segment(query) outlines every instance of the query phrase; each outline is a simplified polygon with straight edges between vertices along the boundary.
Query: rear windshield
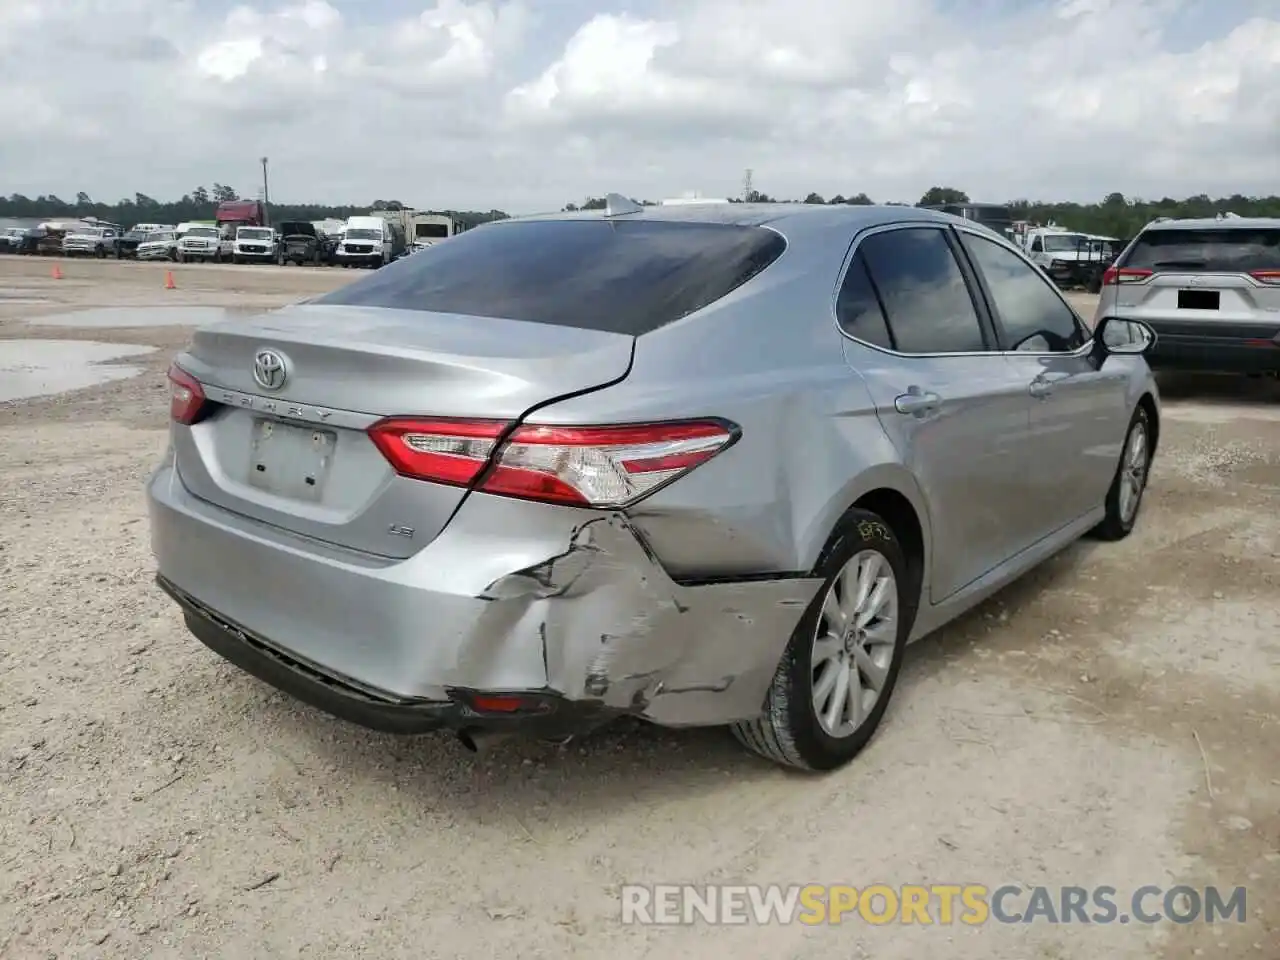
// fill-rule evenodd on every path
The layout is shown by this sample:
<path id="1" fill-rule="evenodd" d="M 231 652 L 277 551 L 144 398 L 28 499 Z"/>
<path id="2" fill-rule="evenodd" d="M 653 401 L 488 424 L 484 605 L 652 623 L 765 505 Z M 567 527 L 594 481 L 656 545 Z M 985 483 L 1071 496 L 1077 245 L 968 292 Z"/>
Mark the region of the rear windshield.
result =
<path id="1" fill-rule="evenodd" d="M 434 248 L 431 257 L 410 257 L 318 299 L 314 303 L 388 307 L 520 320 L 638 336 L 680 319 L 720 299 L 774 262 L 785 249 L 785 241 L 776 232 L 762 227 L 682 222 L 581 220 L 547 220 L 486 225 L 460 234 Z"/>
<path id="2" fill-rule="evenodd" d="M 1151 230 L 1141 235 L 1122 266 L 1162 272 L 1217 272 L 1246 273 L 1254 271 L 1280 269 L 1280 229 L 1260 229 L 1232 228 L 1216 230 L 1210 228 L 1195 230 L 1169 229 Z"/>

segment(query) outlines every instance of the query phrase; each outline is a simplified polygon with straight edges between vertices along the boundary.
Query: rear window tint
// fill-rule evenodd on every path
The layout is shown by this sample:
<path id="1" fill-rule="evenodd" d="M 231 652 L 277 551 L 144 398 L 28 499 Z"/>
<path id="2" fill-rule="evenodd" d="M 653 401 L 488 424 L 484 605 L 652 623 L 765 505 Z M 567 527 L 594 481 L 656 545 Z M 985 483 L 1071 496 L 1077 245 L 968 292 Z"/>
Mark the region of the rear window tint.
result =
<path id="1" fill-rule="evenodd" d="M 1125 259 L 1123 266 L 1160 272 L 1245 272 L 1280 269 L 1280 229 L 1257 229 L 1231 228 L 1218 230 L 1210 229 L 1189 230 L 1175 229 L 1150 230 L 1140 236 L 1133 249 Z"/>
<path id="2" fill-rule="evenodd" d="M 520 320 L 639 336 L 689 315 L 726 295 L 774 262 L 786 248 L 782 237 L 768 228 L 718 224 L 646 221 L 562 220 L 492 224 L 470 230 L 315 300 L 317 304 L 384 307 Z"/>

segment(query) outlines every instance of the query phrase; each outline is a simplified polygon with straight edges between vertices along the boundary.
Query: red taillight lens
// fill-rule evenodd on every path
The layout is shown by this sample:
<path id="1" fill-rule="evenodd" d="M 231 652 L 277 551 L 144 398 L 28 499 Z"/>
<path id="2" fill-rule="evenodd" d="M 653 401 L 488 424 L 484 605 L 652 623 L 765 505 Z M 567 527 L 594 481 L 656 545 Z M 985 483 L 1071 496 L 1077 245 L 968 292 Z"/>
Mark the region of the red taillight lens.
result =
<path id="1" fill-rule="evenodd" d="M 370 437 L 400 475 L 463 487 L 479 480 L 479 489 L 494 494 L 578 506 L 613 508 L 630 504 L 706 462 L 727 447 L 737 436 L 736 428 L 721 421 L 707 420 L 609 426 L 571 427 L 526 425 L 517 428 L 504 440 L 511 424 L 495 421 L 395 418 L 371 426 Z"/>
<path id="2" fill-rule="evenodd" d="M 1254 279 L 1264 284 L 1280 286 L 1280 270 L 1261 270 L 1259 271 L 1253 271 L 1251 275 Z"/>
<path id="3" fill-rule="evenodd" d="M 397 472 L 404 476 L 457 486 L 469 486 L 487 464 L 497 442 L 511 424 L 504 421 L 393 418 L 378 422 L 368 429 L 371 439 Z"/>
<path id="4" fill-rule="evenodd" d="M 171 390 L 170 405 L 170 414 L 173 421 L 186 425 L 191 425 L 198 421 L 204 412 L 206 397 L 200 383 L 188 373 L 174 363 L 167 372 Z"/>
<path id="5" fill-rule="evenodd" d="M 1129 268 L 1119 268 L 1112 266 L 1107 268 L 1103 275 L 1102 282 L 1104 286 L 1117 285 L 1128 283 L 1136 283 L 1144 281 L 1153 276 L 1153 271 L 1145 269 Z"/>

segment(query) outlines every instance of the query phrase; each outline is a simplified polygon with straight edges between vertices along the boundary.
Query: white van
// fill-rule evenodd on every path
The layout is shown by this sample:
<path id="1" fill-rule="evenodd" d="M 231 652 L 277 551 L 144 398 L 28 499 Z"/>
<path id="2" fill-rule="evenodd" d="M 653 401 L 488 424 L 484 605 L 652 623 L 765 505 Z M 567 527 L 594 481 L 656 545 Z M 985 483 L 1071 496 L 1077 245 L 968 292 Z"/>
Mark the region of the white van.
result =
<path id="1" fill-rule="evenodd" d="M 358 266 L 381 267 L 402 255 L 405 247 L 403 230 L 379 216 L 352 216 L 347 220 L 339 243 L 334 255 L 334 261 L 345 267 Z"/>

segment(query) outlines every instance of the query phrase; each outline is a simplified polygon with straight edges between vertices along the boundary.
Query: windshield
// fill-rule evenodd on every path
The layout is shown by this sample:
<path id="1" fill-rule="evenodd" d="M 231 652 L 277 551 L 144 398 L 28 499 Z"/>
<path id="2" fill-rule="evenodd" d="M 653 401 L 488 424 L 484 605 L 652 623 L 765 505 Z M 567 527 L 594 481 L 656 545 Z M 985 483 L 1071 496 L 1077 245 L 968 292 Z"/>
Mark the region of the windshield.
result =
<path id="1" fill-rule="evenodd" d="M 1043 236 L 1043 244 L 1046 252 L 1075 252 L 1084 248 L 1084 239 L 1083 235 L 1074 234 L 1058 234 Z"/>
<path id="2" fill-rule="evenodd" d="M 273 235 L 273 230 L 266 228 L 240 228 L 237 234 L 238 238 L 247 239 L 264 240 L 271 239 Z"/>
<path id="3" fill-rule="evenodd" d="M 187 236 L 206 238 L 216 238 L 218 234 L 217 230 L 212 227 L 193 227 L 187 231 Z"/>
<path id="4" fill-rule="evenodd" d="M 1210 229 L 1155 229 L 1142 234 L 1122 266 L 1157 271 L 1248 273 L 1254 271 L 1280 269 L 1280 229 L 1272 228 L 1255 229 L 1241 228 Z"/>
<path id="5" fill-rule="evenodd" d="M 352 228 L 345 231 L 345 237 L 349 240 L 381 240 L 381 233 L 375 229 L 367 228 Z"/>
<path id="6" fill-rule="evenodd" d="M 163 242 L 173 240 L 175 235 L 169 232 L 160 232 L 156 233 L 147 234 L 145 242 Z"/>

